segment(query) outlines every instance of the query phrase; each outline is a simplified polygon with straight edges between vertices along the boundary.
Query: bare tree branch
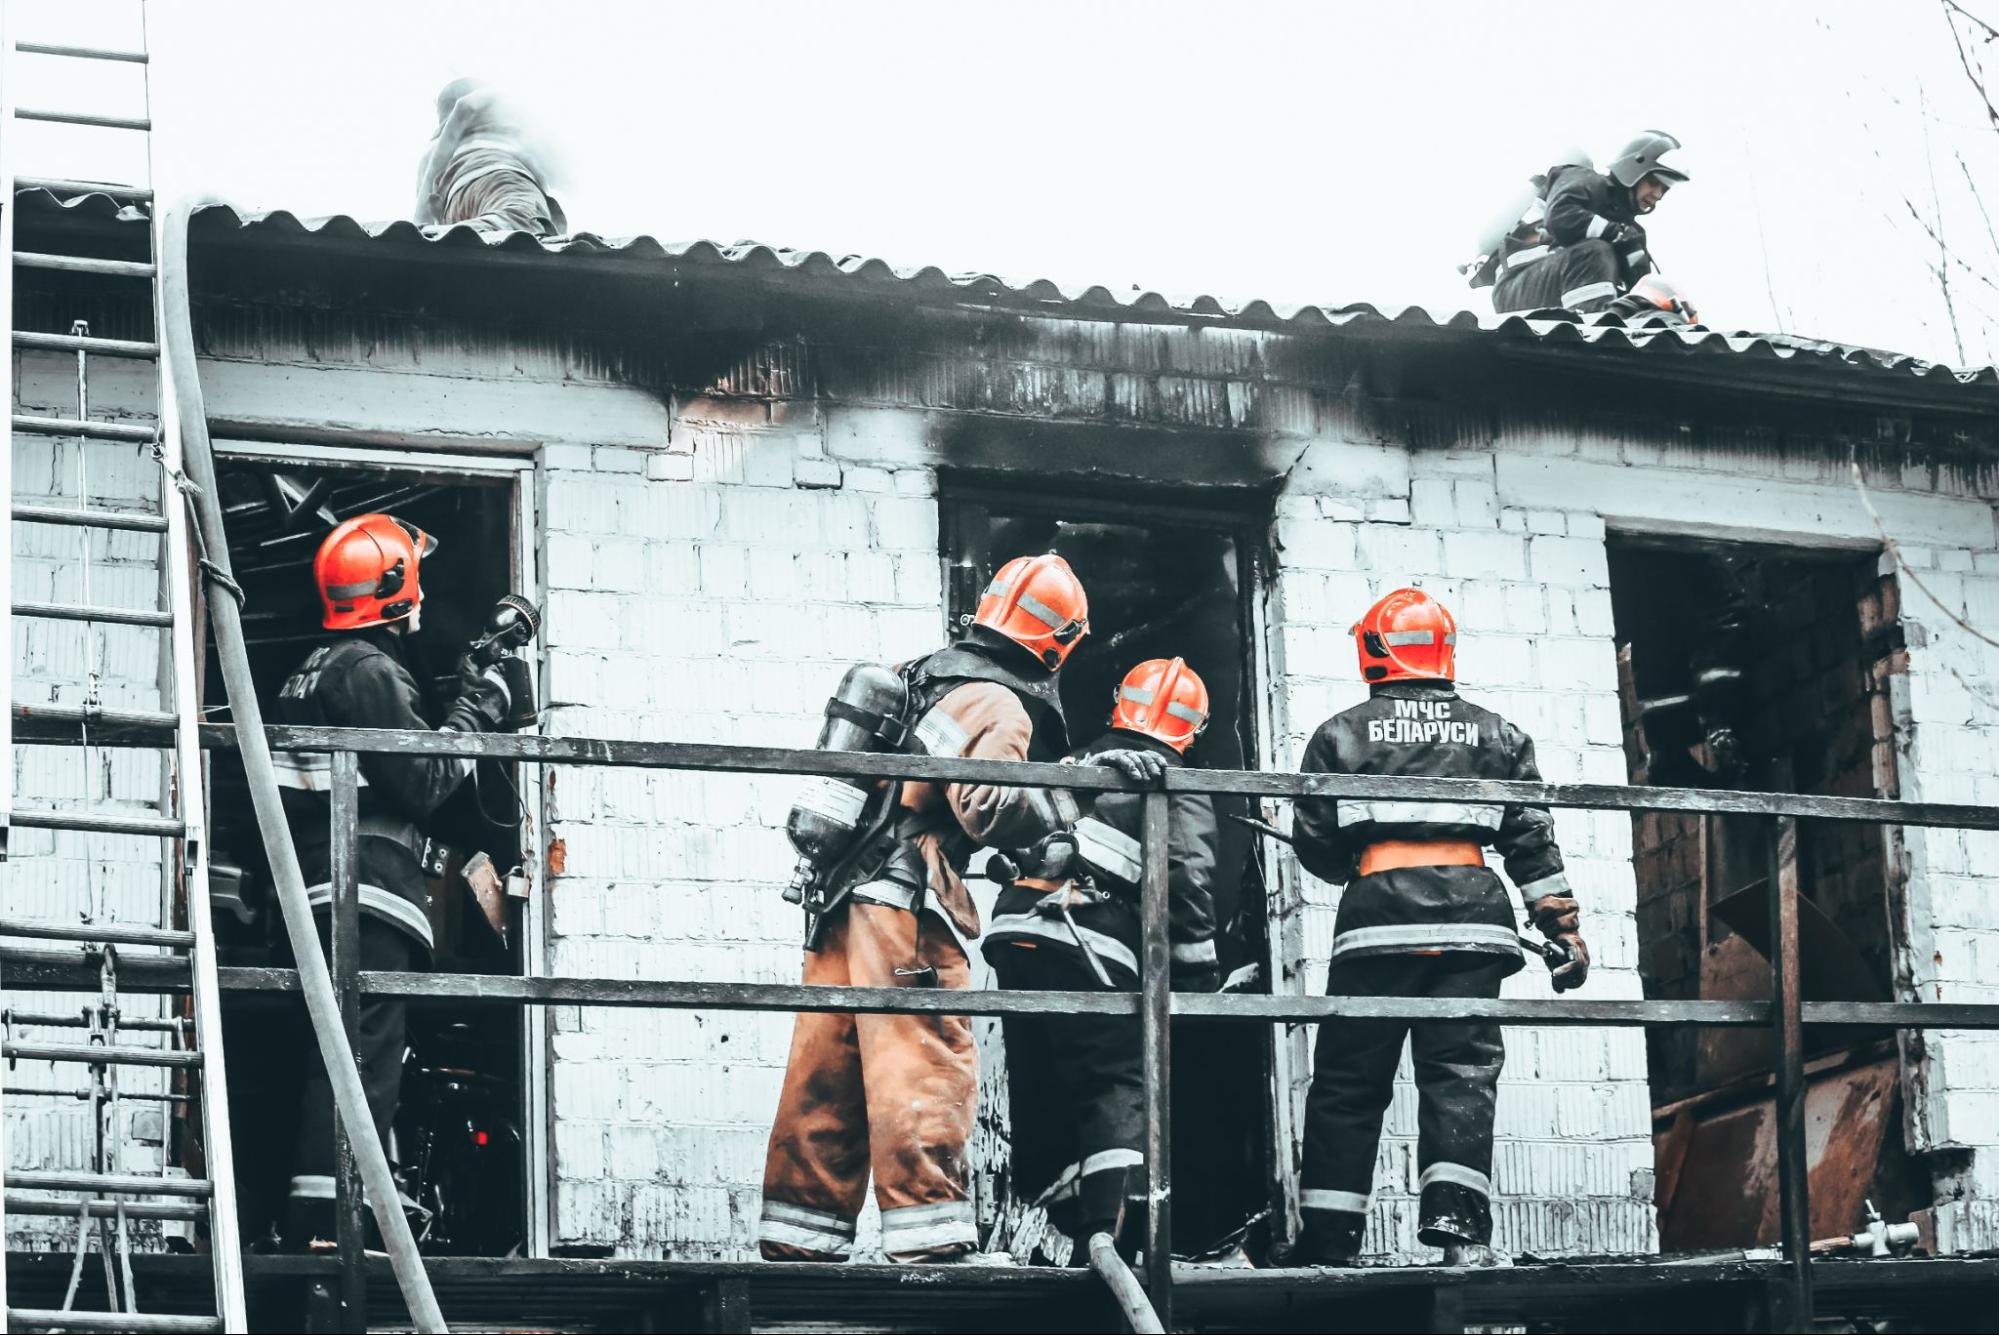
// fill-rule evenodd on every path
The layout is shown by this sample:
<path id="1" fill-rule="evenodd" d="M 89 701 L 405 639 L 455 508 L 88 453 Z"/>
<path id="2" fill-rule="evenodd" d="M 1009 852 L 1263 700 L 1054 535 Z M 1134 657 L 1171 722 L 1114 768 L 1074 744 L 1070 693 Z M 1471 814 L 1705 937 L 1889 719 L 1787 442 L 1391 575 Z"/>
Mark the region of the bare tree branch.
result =
<path id="1" fill-rule="evenodd" d="M 1999 129 L 1999 107 L 1995 105 L 1979 72 L 1974 70 L 1972 58 L 1964 45 L 1962 33 L 1952 15 L 1961 16 L 1986 31 L 1988 42 L 1999 35 L 1989 24 L 1964 10 L 1955 0 L 1941 0 L 1945 18 L 1966 77 L 1978 94 L 1985 108 L 1988 118 L 1995 129 Z"/>
<path id="2" fill-rule="evenodd" d="M 1910 215 L 1938 247 L 1940 252 L 1953 264 L 1994 292 L 1999 292 L 1999 284 L 1951 250 L 1937 230 L 1933 228 L 1914 204 L 1904 196 L 1902 201 Z"/>
<path id="3" fill-rule="evenodd" d="M 1995 232 L 1991 216 L 1983 202 L 1982 194 L 1972 177 L 1968 166 L 1960 152 L 1956 156 L 1966 181 L 1969 193 L 1979 209 L 1988 234 L 1988 239 L 1994 249 L 1995 257 L 1999 257 L 1999 232 Z"/>
<path id="4" fill-rule="evenodd" d="M 1999 640 L 1979 630 L 1945 603 L 1925 585 L 1903 556 L 1898 544 L 1888 532 L 1865 484 L 1857 456 L 1849 459 L 1855 490 L 1899 573 L 1903 576 L 1963 631 L 1989 646 L 1999 648 Z"/>

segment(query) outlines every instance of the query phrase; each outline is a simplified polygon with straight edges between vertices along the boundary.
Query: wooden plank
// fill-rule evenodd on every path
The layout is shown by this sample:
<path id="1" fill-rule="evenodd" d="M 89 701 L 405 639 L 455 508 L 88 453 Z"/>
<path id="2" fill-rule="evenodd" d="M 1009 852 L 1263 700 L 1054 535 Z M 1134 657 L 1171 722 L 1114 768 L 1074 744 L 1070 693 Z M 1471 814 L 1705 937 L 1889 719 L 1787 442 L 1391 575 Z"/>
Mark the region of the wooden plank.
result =
<path id="1" fill-rule="evenodd" d="M 1771 856 L 1769 921 L 1773 971 L 1772 1027 L 1777 1044 L 1775 1099 L 1775 1134 L 1781 1195 L 1778 1231 L 1785 1255 L 1785 1271 L 1772 1287 L 1784 1289 L 1779 1310 L 1772 1310 L 1769 1329 L 1800 1332 L 1812 1330 L 1812 1268 L 1810 1252 L 1809 1165 L 1805 1120 L 1807 1087 L 1804 1075 L 1797 822 L 1789 816 L 1776 818 Z"/>
<path id="2" fill-rule="evenodd" d="M 349 1044 L 358 1046 L 360 1038 L 359 874 L 358 869 L 358 755 L 339 751 L 331 757 L 329 878 L 332 892 L 329 967 L 342 1022 Z M 366 1335 L 368 1284 L 364 1267 L 367 1205 L 348 1127 L 335 1111 L 335 1192 L 337 1241 L 342 1264 L 336 1292 L 335 1315 L 342 1333 Z"/>
<path id="3" fill-rule="evenodd" d="M 590 1005 L 721 1010 L 804 1010 L 834 1013 L 1073 1014 L 1131 1015 L 1138 1011 L 1137 994 L 1089 992 L 984 992 L 933 994 L 914 989 L 815 988 L 798 985 L 592 979 L 566 976 L 528 978 L 419 972 L 362 972 L 362 993 L 489 1004 Z M 1761 1002 L 1691 1001 L 1586 1001 L 1571 999 L 1458 999 L 1449 1003 L 1393 998 L 1174 994 L 1172 1014 L 1244 1022 L 1313 1022 L 1333 1016 L 1400 1019 L 1417 1023 L 1477 1019 L 1509 1024 L 1598 1027 L 1717 1025 L 1743 1027 L 1769 1025 L 1769 1005 Z M 1806 1003 L 1802 1007 L 1804 1023 L 1948 1029 L 1999 1029 L 1999 1004 Z M 15 987 L 34 991 L 95 992 L 100 984 L 95 968 L 81 953 L 0 946 L 0 964 Z M 150 994 L 187 992 L 186 962 L 166 957 L 121 957 L 121 991 Z M 291 969 L 238 967 L 220 969 L 220 987 L 227 992 L 296 993 L 299 984 Z"/>
<path id="4" fill-rule="evenodd" d="M 1171 1123 L 1171 1015 L 1170 948 L 1168 932 L 1170 906 L 1169 797 L 1165 792 L 1152 792 L 1143 799 L 1141 838 L 1143 869 L 1141 891 L 1141 1029 L 1146 1165 L 1149 1183 L 1144 1251 L 1145 1288 L 1159 1323 L 1168 1331 L 1174 1328 L 1172 1259 Z"/>
<path id="5" fill-rule="evenodd" d="M 703 1329 L 723 1335 L 744 1335 L 753 1330 L 750 1287 L 748 1279 L 737 1277 L 718 1279 L 704 1292 Z"/>
<path id="6" fill-rule="evenodd" d="M 847 777 L 884 777 L 1093 791 L 1147 791 L 1146 786 L 1099 767 L 955 758 L 517 734 L 478 734 L 274 725 L 265 730 L 273 750 L 470 757 L 540 763 Z M 1291 798 L 1300 796 L 1537 805 L 1582 809 L 1678 811 L 1760 815 L 1971 829 L 1999 829 L 1999 807 L 1794 794 L 1386 776 L 1174 769 L 1165 776 L 1165 791 Z M 204 747 L 234 747 L 234 729 L 227 724 L 202 726 Z M 17 719 L 28 709 L 51 731 L 59 713 L 47 707 L 16 706 Z"/>

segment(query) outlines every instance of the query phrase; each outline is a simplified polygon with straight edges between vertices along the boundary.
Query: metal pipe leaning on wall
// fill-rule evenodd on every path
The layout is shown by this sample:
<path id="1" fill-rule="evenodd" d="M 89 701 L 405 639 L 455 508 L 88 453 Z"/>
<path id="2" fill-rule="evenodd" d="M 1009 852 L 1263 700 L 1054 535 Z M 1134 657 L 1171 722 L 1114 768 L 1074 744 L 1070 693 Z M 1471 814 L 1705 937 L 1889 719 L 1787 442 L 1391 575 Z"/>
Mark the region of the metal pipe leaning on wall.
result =
<path id="1" fill-rule="evenodd" d="M 185 200 L 172 207 L 165 220 L 162 282 L 161 339 L 189 480 L 216 649 L 238 733 L 239 751 L 315 1037 L 331 1083 L 340 1123 L 346 1128 L 405 1302 L 419 1331 L 441 1333 L 447 1329 L 407 1220 L 399 1206 L 400 1194 L 368 1106 L 319 940 L 292 836 L 283 813 L 237 604 L 192 331 L 187 239 L 189 218 L 198 201 Z"/>

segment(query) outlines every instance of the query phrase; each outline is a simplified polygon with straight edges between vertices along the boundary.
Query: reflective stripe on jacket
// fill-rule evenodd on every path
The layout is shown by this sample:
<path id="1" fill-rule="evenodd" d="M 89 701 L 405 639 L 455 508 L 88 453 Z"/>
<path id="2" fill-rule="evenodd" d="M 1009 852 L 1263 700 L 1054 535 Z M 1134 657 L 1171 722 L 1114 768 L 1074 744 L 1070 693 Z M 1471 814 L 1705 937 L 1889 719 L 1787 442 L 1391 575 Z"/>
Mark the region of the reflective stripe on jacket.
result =
<path id="1" fill-rule="evenodd" d="M 432 815 L 472 773 L 472 760 L 454 757 L 381 753 L 360 755 L 358 866 L 362 908 L 432 946 L 423 858 Z M 282 688 L 270 714 L 277 723 L 431 731 L 419 686 L 404 660 L 401 638 L 382 627 L 335 635 L 311 651 Z M 275 753 L 272 759 L 306 883 L 328 904 L 331 756 L 302 753 Z"/>
<path id="2" fill-rule="evenodd" d="M 1335 926 L 1334 958 L 1392 953 L 1476 952 L 1519 956 L 1516 913 L 1498 877 L 1485 866 L 1409 866 L 1358 877 L 1358 857 L 1369 845 L 1387 840 L 1466 841 L 1495 848 L 1524 899 L 1569 892 L 1551 815 L 1545 807 L 1496 802 L 1302 798 L 1295 805 L 1295 834 L 1300 862 L 1317 877 L 1344 886 Z M 1369 700 L 1324 722 L 1307 744 L 1302 772 L 1540 782 L 1531 738 L 1505 719 L 1462 698 L 1448 683 L 1400 682 L 1376 687 Z"/>
<path id="3" fill-rule="evenodd" d="M 1139 908 L 1143 863 L 1142 850 L 1143 796 L 1134 792 L 1103 792 L 1085 800 L 1087 811 L 1075 825 L 1079 854 L 1099 895 L 1072 908 L 1070 918 L 1115 980 L 1137 985 L 1142 944 Z M 1177 792 L 1169 797 L 1169 935 L 1173 972 L 1210 973 L 1219 967 L 1214 889 L 1219 847 L 1218 821 L 1211 797 Z M 1021 884 L 1002 889 L 987 936 L 987 955 L 999 942 L 1032 940 L 1037 947 L 1081 955 L 1065 919 L 1040 912 L 1043 891 Z M 1141 734 L 1116 729 L 1070 754 L 1082 764 L 1103 751 L 1142 748 L 1159 755 L 1172 767 L 1185 764 L 1175 749 Z"/>

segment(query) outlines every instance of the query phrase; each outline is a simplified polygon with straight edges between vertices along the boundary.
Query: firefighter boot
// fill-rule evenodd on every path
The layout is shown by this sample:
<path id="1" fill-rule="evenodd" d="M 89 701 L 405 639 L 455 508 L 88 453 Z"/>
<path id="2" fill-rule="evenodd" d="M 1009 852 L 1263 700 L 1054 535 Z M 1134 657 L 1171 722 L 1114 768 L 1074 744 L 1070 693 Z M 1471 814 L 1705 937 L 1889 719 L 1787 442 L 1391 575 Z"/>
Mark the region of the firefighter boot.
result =
<path id="1" fill-rule="evenodd" d="M 1445 1267 L 1458 1268 L 1491 1268 L 1510 1267 L 1513 1261 L 1507 1254 L 1486 1244 L 1472 1243 L 1452 1243 L 1444 1246 L 1442 1263 Z"/>
<path id="2" fill-rule="evenodd" d="M 1328 1218 L 1308 1220 L 1295 1244 L 1275 1258 L 1279 1267 L 1345 1267 L 1355 1264 L 1360 1251 L 1365 1227 L 1365 1215 L 1341 1213 Z"/>

